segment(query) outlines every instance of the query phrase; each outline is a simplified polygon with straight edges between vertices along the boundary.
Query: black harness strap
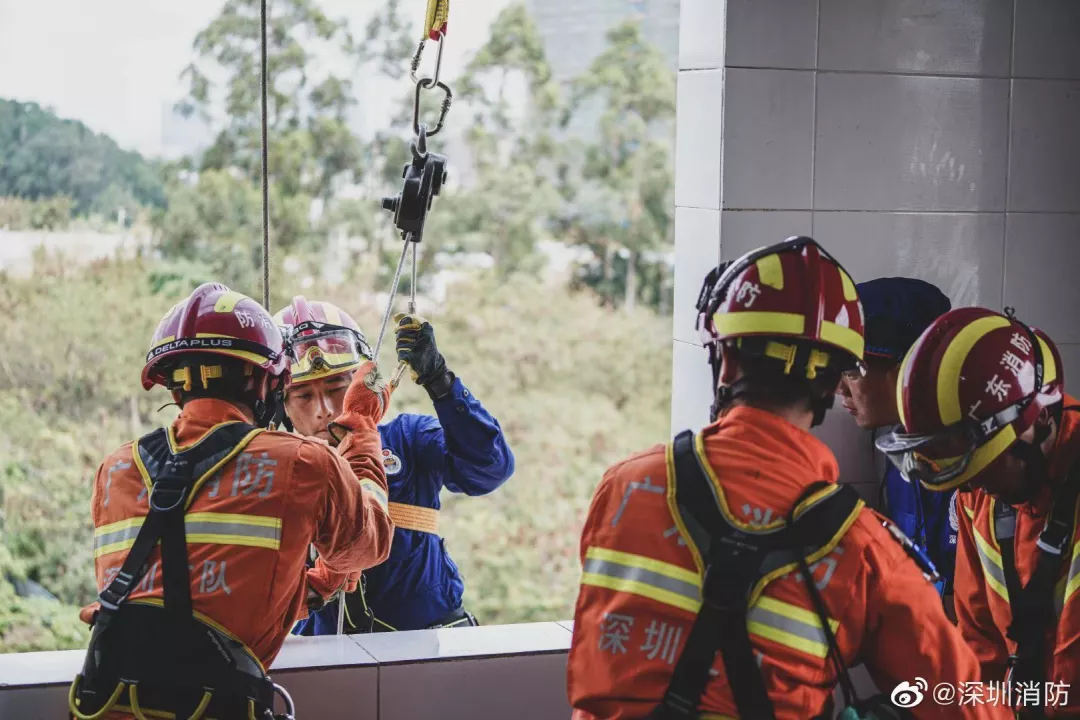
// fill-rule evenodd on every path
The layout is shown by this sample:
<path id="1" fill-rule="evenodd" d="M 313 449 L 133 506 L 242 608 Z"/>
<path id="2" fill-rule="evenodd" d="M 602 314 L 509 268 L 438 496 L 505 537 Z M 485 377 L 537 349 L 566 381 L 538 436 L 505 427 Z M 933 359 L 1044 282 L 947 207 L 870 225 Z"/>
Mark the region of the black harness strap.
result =
<path id="1" fill-rule="evenodd" d="M 1034 570 L 1028 583 L 1022 587 L 1016 566 L 1014 542 L 1016 517 L 1013 507 L 994 501 L 994 529 L 1001 553 L 1003 569 L 1006 579 L 1012 618 L 1006 637 L 1016 642 L 1016 653 L 1009 658 L 1008 682 L 1035 682 L 1041 685 L 1047 678 L 1047 633 L 1056 619 L 1054 593 L 1068 549 L 1075 532 L 1075 517 L 1077 501 L 1080 496 L 1080 471 L 1074 467 L 1056 493 L 1049 516 L 1037 542 L 1039 552 Z M 1045 717 L 1045 707 L 1032 708 L 1032 718 Z"/>
<path id="2" fill-rule="evenodd" d="M 238 421 L 220 426 L 195 445 L 174 454 L 170 445 L 167 430 L 163 428 L 144 436 L 135 446 L 151 484 L 148 496 L 149 510 L 117 575 L 99 595 L 100 608 L 94 620 L 94 628 L 79 694 L 83 707 L 101 707 L 113 691 L 113 686 L 101 686 L 97 677 L 121 666 L 132 666 L 126 661 L 107 657 L 106 647 L 138 645 L 152 633 L 158 642 L 168 642 L 169 652 L 155 652 L 155 669 L 147 671 L 147 675 L 196 690 L 219 681 L 220 659 L 226 658 L 230 668 L 237 669 L 235 654 L 220 651 L 212 664 L 202 659 L 208 639 L 218 647 L 225 641 L 213 629 L 196 621 L 193 615 L 185 522 L 186 508 L 201 488 L 197 483 L 242 444 L 255 427 Z M 148 571 L 151 553 L 160 539 L 161 545 L 162 592 L 164 605 L 164 627 L 154 627 L 157 623 L 143 619 L 141 611 L 132 615 L 135 606 L 125 606 L 128 596 Z M 123 644 L 107 638 L 109 627 L 120 618 L 130 616 L 143 629 L 134 634 L 129 627 L 117 631 L 117 638 L 127 638 Z M 188 717 L 203 694 L 199 692 L 177 702 L 187 707 L 174 708 L 178 716 Z M 245 677 L 238 683 L 257 689 L 260 699 L 266 697 L 265 689 Z"/>
<path id="3" fill-rule="evenodd" d="M 678 510 L 706 565 L 702 593 L 703 601 L 663 699 L 650 716 L 654 720 L 686 720 L 697 717 L 700 700 L 707 685 L 717 650 L 721 652 L 725 671 L 740 717 L 767 720 L 776 717 L 747 631 L 748 597 L 759 580 L 770 570 L 795 562 L 829 544 L 860 505 L 857 493 L 844 486 L 804 510 L 793 525 L 772 530 L 748 531 L 733 526 L 720 510 L 719 500 L 694 448 L 694 433 L 684 430 L 673 442 L 675 496 Z M 820 618 L 827 630 L 828 617 Z"/>

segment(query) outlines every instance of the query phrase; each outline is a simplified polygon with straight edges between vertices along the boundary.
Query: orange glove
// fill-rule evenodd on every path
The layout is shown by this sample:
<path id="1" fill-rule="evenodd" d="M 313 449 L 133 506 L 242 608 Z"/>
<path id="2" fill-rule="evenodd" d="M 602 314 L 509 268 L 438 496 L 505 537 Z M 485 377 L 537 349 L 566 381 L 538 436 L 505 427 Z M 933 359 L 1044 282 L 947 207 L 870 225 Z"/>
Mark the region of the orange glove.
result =
<path id="1" fill-rule="evenodd" d="M 375 430 L 377 424 L 384 416 L 389 407 L 391 389 L 379 373 L 376 364 L 372 361 L 368 361 L 354 372 L 352 380 L 344 398 L 342 414 L 329 424 L 328 431 L 339 442 L 344 433 L 360 430 Z"/>

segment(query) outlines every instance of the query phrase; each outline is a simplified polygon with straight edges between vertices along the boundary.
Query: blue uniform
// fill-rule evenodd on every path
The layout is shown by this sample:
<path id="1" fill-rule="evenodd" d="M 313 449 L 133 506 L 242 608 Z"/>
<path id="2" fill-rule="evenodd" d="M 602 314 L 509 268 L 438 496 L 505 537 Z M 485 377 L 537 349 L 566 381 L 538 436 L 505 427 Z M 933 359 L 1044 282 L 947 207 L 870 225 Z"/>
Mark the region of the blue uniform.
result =
<path id="1" fill-rule="evenodd" d="M 916 483 L 908 483 L 895 466 L 889 462 L 884 480 L 885 499 L 888 517 L 914 542 L 924 549 L 935 565 L 942 579 L 936 585 L 940 595 L 951 589 L 956 556 L 958 526 L 956 500 L 956 492 L 933 492 Z"/>
<path id="2" fill-rule="evenodd" d="M 379 427 L 391 502 L 439 510 L 441 488 L 473 496 L 489 494 L 503 484 L 514 472 L 514 458 L 498 422 L 457 378 L 447 395 L 433 402 L 437 417 L 406 413 Z M 461 607 L 464 583 L 440 536 L 427 532 L 397 528 L 387 562 L 366 571 L 366 601 L 378 620 L 398 630 L 421 629 L 436 624 Z M 298 624 L 293 634 L 312 635 L 335 634 L 338 603 L 334 602 Z"/>

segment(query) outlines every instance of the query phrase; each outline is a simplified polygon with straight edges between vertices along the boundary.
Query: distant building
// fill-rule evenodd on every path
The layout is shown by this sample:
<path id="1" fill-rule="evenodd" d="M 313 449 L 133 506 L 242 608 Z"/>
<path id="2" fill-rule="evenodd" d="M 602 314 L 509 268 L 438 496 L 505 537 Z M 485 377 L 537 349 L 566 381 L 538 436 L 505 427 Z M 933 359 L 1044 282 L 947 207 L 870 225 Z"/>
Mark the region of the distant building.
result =
<path id="1" fill-rule="evenodd" d="M 594 58 L 607 49 L 606 34 L 611 28 L 632 17 L 640 19 L 644 37 L 664 55 L 673 73 L 677 71 L 679 28 L 679 0 L 526 0 L 528 9 L 544 41 L 547 58 L 556 80 L 565 87 L 588 70 Z M 601 109 L 595 105 L 582 107 L 567 130 L 572 135 L 588 141 L 597 131 Z"/>

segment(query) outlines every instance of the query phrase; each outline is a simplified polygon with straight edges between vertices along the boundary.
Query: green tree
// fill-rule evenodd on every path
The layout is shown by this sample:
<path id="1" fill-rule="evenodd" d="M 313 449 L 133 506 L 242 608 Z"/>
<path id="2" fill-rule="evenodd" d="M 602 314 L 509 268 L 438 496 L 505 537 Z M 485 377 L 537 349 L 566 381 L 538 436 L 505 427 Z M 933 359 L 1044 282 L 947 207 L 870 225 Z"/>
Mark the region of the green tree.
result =
<path id="1" fill-rule="evenodd" d="M 345 20 L 332 20 L 311 0 L 269 0 L 267 12 L 267 101 L 270 179 L 291 196 L 304 195 L 325 200 L 331 196 L 336 177 L 355 170 L 362 153 L 359 140 L 349 131 L 345 117 L 356 102 L 349 79 L 329 73 L 315 73 L 315 61 L 339 59 L 357 52 Z M 260 0 L 228 0 L 217 18 L 196 36 L 193 47 L 197 57 L 181 74 L 188 83 L 188 95 L 176 106 L 185 115 L 197 113 L 208 120 L 214 119 L 211 110 L 219 99 L 212 76 L 221 74 L 225 121 L 202 161 L 202 170 L 237 168 L 255 184 L 261 179 L 261 127 Z"/>
<path id="2" fill-rule="evenodd" d="M 166 202 L 158 165 L 149 162 L 137 153 L 123 150 L 108 136 L 95 133 L 81 122 L 63 119 L 34 103 L 23 103 L 0 99 L 0 196 L 12 196 L 33 200 L 65 196 L 74 201 L 74 213 L 98 212 L 113 216 L 121 206 L 130 214 L 134 214 L 138 205 L 163 207 Z"/>
<path id="3" fill-rule="evenodd" d="M 623 287 L 625 307 L 631 311 L 638 297 L 639 263 L 642 253 L 671 247 L 673 228 L 673 173 L 671 163 L 671 137 L 675 107 L 675 79 L 662 54 L 644 39 L 637 21 L 626 21 L 607 34 L 608 48 L 594 60 L 588 72 L 576 80 L 571 109 L 579 108 L 585 101 L 595 97 L 603 102 L 598 139 L 586 147 L 581 171 L 582 180 L 574 231 L 577 241 L 592 248 L 603 260 L 600 290 L 612 302 L 616 292 L 614 260 L 621 249 L 627 256 Z"/>

